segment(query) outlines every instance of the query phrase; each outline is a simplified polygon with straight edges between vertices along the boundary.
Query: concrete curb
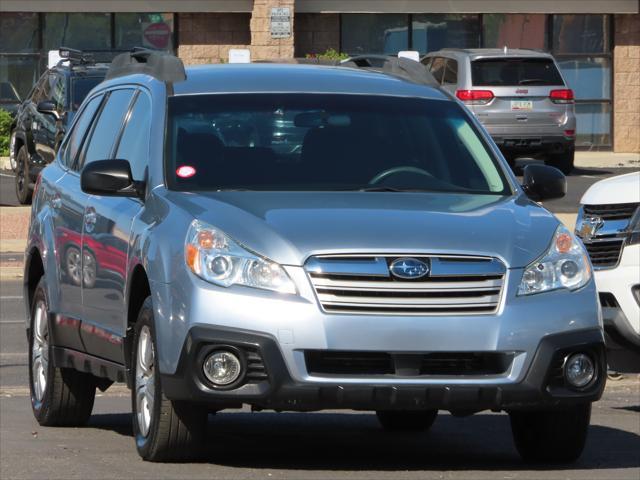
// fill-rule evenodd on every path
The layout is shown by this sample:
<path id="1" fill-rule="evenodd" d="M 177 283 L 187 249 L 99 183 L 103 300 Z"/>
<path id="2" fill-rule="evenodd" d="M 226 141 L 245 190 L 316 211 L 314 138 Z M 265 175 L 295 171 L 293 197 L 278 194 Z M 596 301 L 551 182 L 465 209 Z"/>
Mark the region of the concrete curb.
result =
<path id="1" fill-rule="evenodd" d="M 0 157 L 0 170 L 11 170 L 10 160 L 9 157 Z"/>

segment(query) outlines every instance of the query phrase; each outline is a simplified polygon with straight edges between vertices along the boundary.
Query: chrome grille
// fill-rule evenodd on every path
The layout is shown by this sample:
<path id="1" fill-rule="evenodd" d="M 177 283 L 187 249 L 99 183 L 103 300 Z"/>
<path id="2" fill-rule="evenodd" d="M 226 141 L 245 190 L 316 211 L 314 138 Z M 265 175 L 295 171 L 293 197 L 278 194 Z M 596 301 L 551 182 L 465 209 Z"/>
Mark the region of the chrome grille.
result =
<path id="1" fill-rule="evenodd" d="M 626 203 L 624 204 L 614 204 L 592 205 L 584 205 L 583 209 L 584 211 L 584 215 L 593 216 L 597 216 L 605 220 L 621 220 L 630 218 L 634 213 L 640 204 L 636 203 Z"/>
<path id="2" fill-rule="evenodd" d="M 624 242 L 624 238 L 616 238 L 618 239 L 604 240 L 599 239 L 591 241 L 584 242 L 585 247 L 590 257 L 593 266 L 597 268 L 611 267 L 617 265 L 621 254 Z"/>
<path id="3" fill-rule="evenodd" d="M 305 266 L 323 310 L 328 313 L 345 313 L 399 315 L 418 315 L 489 314 L 497 312 L 501 296 L 506 269 L 503 263 L 496 259 L 483 257 L 441 256 L 415 255 L 410 258 L 429 261 L 431 269 L 429 275 L 415 280 L 407 280 L 394 277 L 389 270 L 389 265 L 398 258 L 404 258 L 408 256 L 363 256 L 322 256 L 312 257 Z"/>

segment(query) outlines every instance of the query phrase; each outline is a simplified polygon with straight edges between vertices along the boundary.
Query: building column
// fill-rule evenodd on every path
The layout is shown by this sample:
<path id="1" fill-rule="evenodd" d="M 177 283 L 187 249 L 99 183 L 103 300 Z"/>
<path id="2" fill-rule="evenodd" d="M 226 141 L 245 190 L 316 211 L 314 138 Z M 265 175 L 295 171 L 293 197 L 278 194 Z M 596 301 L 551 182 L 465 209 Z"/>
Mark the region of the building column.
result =
<path id="1" fill-rule="evenodd" d="M 251 52 L 252 60 L 280 59 L 293 58 L 294 54 L 294 7 L 295 0 L 254 0 L 253 8 L 250 25 L 251 33 Z M 271 38 L 271 9 L 275 7 L 287 7 L 290 9 L 291 35 L 287 38 Z"/>
<path id="2" fill-rule="evenodd" d="M 616 14 L 614 20 L 615 25 L 614 70 L 614 151 L 621 153 L 640 153 L 640 14 Z"/>

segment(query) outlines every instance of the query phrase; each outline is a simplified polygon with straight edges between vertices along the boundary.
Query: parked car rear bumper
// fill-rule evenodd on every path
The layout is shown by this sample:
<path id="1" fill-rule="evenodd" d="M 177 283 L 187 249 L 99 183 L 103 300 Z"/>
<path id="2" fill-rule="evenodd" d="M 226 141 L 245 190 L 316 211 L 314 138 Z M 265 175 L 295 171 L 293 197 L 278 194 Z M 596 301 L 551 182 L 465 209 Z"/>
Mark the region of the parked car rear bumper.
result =
<path id="1" fill-rule="evenodd" d="M 533 155 L 540 154 L 558 154 L 572 151 L 575 147 L 575 138 L 571 137 L 566 137 L 562 135 L 550 136 L 520 135 L 491 135 L 494 141 L 503 153 L 529 153 Z"/>

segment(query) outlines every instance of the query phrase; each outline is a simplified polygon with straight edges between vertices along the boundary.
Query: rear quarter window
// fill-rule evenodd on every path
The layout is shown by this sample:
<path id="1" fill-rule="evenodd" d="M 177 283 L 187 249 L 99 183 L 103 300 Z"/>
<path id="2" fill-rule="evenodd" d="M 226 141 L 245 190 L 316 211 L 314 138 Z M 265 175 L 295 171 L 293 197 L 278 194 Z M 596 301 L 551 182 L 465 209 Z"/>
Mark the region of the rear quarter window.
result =
<path id="1" fill-rule="evenodd" d="M 547 58 L 498 58 L 496 59 L 482 59 L 473 61 L 471 65 L 472 81 L 474 86 L 516 86 L 527 85 L 534 86 L 538 85 L 543 86 L 563 86 L 564 82 L 554 62 Z"/>

